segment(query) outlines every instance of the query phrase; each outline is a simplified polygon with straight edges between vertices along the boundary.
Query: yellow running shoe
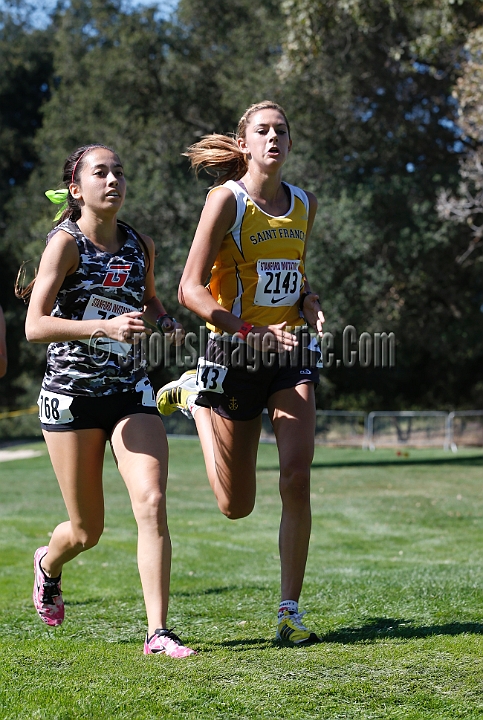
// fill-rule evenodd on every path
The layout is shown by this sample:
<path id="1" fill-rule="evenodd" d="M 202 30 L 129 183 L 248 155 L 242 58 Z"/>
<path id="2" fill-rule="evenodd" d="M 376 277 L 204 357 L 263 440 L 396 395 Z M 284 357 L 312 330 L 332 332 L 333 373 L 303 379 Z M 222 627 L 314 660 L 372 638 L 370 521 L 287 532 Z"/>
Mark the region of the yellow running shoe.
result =
<path id="1" fill-rule="evenodd" d="M 302 622 L 302 617 L 306 614 L 306 610 L 300 613 L 291 612 L 286 609 L 279 621 L 276 636 L 276 640 L 292 643 L 296 645 L 302 644 L 317 643 L 321 642 L 319 637 L 304 626 Z"/>
<path id="2" fill-rule="evenodd" d="M 168 383 L 159 390 L 156 396 L 156 402 L 159 413 L 166 416 L 170 415 L 174 412 L 179 409 L 186 415 L 191 418 L 191 413 L 187 405 L 187 401 L 190 396 L 197 395 L 198 391 L 196 384 L 196 368 L 185 372 L 178 380 Z"/>

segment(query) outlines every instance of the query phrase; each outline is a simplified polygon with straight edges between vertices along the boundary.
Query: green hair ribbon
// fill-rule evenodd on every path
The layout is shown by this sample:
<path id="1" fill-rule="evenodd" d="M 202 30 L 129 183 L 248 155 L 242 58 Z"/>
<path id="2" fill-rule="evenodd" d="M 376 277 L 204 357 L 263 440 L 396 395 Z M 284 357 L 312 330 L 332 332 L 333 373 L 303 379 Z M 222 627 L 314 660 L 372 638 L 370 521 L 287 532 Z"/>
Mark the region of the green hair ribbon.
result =
<path id="1" fill-rule="evenodd" d="M 46 197 L 53 203 L 57 205 L 61 204 L 61 206 L 54 218 L 54 221 L 58 220 L 68 205 L 67 199 L 69 193 L 68 189 L 60 189 L 58 190 L 49 190 L 45 191 Z"/>

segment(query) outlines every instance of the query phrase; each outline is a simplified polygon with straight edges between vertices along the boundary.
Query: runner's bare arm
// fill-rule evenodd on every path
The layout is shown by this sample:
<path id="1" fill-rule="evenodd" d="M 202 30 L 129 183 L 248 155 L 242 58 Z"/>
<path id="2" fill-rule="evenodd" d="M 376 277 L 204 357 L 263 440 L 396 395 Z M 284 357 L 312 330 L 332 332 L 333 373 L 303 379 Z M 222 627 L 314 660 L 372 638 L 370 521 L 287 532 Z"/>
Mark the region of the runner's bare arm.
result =
<path id="1" fill-rule="evenodd" d="M 310 284 L 306 274 L 304 284 L 302 290 L 302 294 L 307 293 L 303 299 L 303 314 L 308 323 L 316 330 L 321 337 L 323 333 L 323 324 L 325 320 L 323 313 L 320 306 L 319 296 L 315 291 L 311 290 Z M 303 257 L 304 267 L 306 258 L 307 249 L 307 245 L 314 222 L 317 209 L 317 199 L 312 193 L 307 192 L 309 203 L 309 214 L 306 238 Z"/>
<path id="2" fill-rule="evenodd" d="M 212 296 L 206 286 L 213 264 L 226 234 L 236 219 L 236 201 L 232 192 L 225 188 L 220 188 L 210 193 L 204 206 L 180 283 L 178 296 L 181 303 L 205 320 L 230 333 L 236 332 L 243 323 L 231 313 L 220 306 Z"/>

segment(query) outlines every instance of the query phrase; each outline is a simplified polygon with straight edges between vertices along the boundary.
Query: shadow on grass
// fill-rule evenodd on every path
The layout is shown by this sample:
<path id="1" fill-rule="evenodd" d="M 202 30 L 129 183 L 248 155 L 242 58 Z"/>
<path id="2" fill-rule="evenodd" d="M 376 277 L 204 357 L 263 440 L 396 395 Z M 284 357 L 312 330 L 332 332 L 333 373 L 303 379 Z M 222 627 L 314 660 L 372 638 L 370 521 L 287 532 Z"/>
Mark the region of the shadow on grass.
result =
<path id="1" fill-rule="evenodd" d="M 461 457 L 449 456 L 446 458 L 403 458 L 391 460 L 378 460 L 377 458 L 365 460 L 360 460 L 323 462 L 312 463 L 312 468 L 320 469 L 329 468 L 360 467 L 375 467 L 429 465 L 443 465 L 447 464 L 465 466 L 483 466 L 483 455 L 469 457 Z M 259 466 L 258 471 L 279 472 L 279 466 Z"/>
<path id="2" fill-rule="evenodd" d="M 483 623 L 450 623 L 437 625 L 419 626 L 415 625 L 413 620 L 390 618 L 370 618 L 366 624 L 359 627 L 345 627 L 320 636 L 320 643 L 349 644 L 366 643 L 381 639 L 401 639 L 422 638 L 441 635 L 455 636 L 463 634 L 483 634 Z M 217 642 L 209 643 L 213 651 L 219 648 L 230 649 L 236 652 L 254 649 L 269 648 L 287 648 L 296 649 L 316 645 L 317 643 L 295 646 L 270 638 L 249 638 L 251 639 L 228 640 Z M 210 653 L 210 646 L 202 651 Z"/>
<path id="3" fill-rule="evenodd" d="M 218 642 L 213 642 L 209 643 L 209 647 L 203 649 L 203 655 L 207 652 L 213 652 L 221 648 L 226 649 L 230 649 L 236 652 L 253 649 L 272 648 L 276 643 L 272 639 L 262 638 L 249 638 L 251 639 L 233 640 L 226 640 Z"/>
<path id="4" fill-rule="evenodd" d="M 325 643 L 336 643 L 347 644 L 370 641 L 385 638 L 422 638 L 437 635 L 446 635 L 455 636 L 463 634 L 483 634 L 483 623 L 461 623 L 457 622 L 437 625 L 415 625 L 413 620 L 390 618 L 370 618 L 366 624 L 359 627 L 344 627 L 321 636 L 321 641 Z"/>
<path id="5" fill-rule="evenodd" d="M 180 590 L 171 592 L 169 596 L 173 598 L 192 597 L 198 597 L 210 595 L 220 595 L 225 593 L 238 592 L 243 589 L 253 591 L 266 592 L 266 587 L 260 586 L 232 585 L 230 586 L 223 586 L 207 588 L 202 590 L 198 589 L 188 590 Z M 83 606 L 93 604 L 105 603 L 107 601 L 96 598 L 88 598 L 84 600 L 64 600 L 65 605 L 73 606 Z M 138 602 L 138 596 L 124 596 L 123 602 L 129 601 L 134 602 Z"/>
<path id="6" fill-rule="evenodd" d="M 224 586 L 209 588 L 203 590 L 197 589 L 182 591 L 175 591 L 171 593 L 171 597 L 193 597 L 207 595 L 215 595 L 243 590 L 248 590 L 264 592 L 266 591 L 266 587 L 260 586 L 233 585 L 229 586 Z"/>

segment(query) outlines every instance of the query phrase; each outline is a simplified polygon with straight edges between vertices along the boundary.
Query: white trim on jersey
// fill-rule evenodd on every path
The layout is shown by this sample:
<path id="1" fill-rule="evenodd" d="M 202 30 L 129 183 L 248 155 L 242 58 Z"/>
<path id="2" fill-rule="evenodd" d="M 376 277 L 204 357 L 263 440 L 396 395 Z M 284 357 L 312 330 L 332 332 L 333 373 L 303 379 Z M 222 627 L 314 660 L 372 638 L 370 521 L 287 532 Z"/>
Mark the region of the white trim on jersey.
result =
<path id="1" fill-rule="evenodd" d="M 250 199 L 257 208 L 264 214 L 272 218 L 283 218 L 287 217 L 293 212 L 295 197 L 301 200 L 304 206 L 308 216 L 310 206 L 307 195 L 304 190 L 298 187 L 282 181 L 285 186 L 289 188 L 291 196 L 291 202 L 288 212 L 280 216 L 273 216 L 265 211 L 253 200 L 245 189 L 237 182 L 232 180 L 228 180 L 223 184 L 209 190 L 207 197 L 215 190 L 221 187 L 225 187 L 233 192 L 236 200 L 236 218 L 234 224 L 226 233 L 232 233 L 234 240 L 241 253 L 241 225 L 246 208 L 247 200 Z"/>

